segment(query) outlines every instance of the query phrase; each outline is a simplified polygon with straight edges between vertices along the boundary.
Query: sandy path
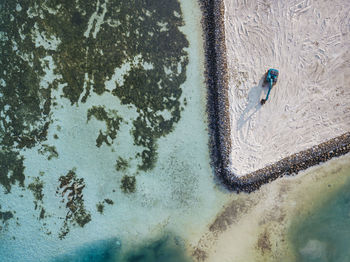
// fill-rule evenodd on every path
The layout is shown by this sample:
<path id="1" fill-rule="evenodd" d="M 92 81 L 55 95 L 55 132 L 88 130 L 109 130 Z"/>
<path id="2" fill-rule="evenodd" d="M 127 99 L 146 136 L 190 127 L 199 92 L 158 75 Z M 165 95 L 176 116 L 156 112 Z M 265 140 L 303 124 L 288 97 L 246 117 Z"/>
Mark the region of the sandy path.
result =
<path id="1" fill-rule="evenodd" d="M 229 77 L 231 137 L 232 142 L 231 163 L 233 172 L 238 175 L 244 175 L 289 155 L 325 141 L 350 130 L 350 0 L 314 1 L 310 0 L 298 1 L 287 0 L 265 1 L 225 0 L 226 39 Z M 258 102 L 265 96 L 267 89 L 261 87 L 263 75 L 269 67 L 280 69 L 278 84 L 272 89 L 269 101 L 262 108 Z"/>

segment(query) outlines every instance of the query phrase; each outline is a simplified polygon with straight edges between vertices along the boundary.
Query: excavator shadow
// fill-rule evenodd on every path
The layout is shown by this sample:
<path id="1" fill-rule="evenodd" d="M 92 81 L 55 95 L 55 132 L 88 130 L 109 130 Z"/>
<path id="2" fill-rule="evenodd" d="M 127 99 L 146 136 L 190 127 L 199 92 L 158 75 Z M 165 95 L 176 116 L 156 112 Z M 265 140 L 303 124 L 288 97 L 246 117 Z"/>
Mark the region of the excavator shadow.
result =
<path id="1" fill-rule="evenodd" d="M 262 106 L 260 102 L 260 99 L 262 95 L 263 92 L 265 97 L 267 92 L 267 88 L 264 88 L 268 86 L 269 85 L 265 83 L 266 74 L 264 74 L 261 78 L 258 84 L 250 89 L 248 95 L 248 102 L 245 108 L 238 121 L 237 130 L 240 130 L 251 118 Z"/>

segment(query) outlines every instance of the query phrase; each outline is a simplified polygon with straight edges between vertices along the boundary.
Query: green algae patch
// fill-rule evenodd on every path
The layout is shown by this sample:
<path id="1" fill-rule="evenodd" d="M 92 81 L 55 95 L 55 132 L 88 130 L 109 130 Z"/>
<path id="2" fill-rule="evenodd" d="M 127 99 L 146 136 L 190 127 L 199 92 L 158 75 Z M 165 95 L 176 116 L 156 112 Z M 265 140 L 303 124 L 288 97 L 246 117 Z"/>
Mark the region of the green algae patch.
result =
<path id="1" fill-rule="evenodd" d="M 77 177 L 75 169 L 71 169 L 66 175 L 60 177 L 59 180 L 60 184 L 57 188 L 56 194 L 62 198 L 62 203 L 65 203 L 65 207 L 67 211 L 65 217 L 64 222 L 59 234 L 59 238 L 62 239 L 70 232 L 70 227 L 77 225 L 83 227 L 91 221 L 91 216 L 89 212 L 85 208 L 83 194 L 83 190 L 85 187 L 84 179 Z"/>
<path id="2" fill-rule="evenodd" d="M 42 181 L 40 177 L 35 177 L 33 180 L 33 182 L 29 184 L 27 188 L 32 191 L 34 198 L 34 209 L 36 210 L 40 210 L 38 218 L 40 220 L 45 218 L 46 212 L 44 205 L 43 196 L 44 198 L 43 190 L 44 186 L 44 182 Z M 43 175 L 41 174 L 40 174 L 41 176 Z"/>
<path id="3" fill-rule="evenodd" d="M 25 5 L 30 3 L 23 3 L 23 7 L 21 12 L 13 12 L 16 8 L 17 3 L 14 1 L 2 1 L 1 7 L 0 20 L 1 35 L 0 40 L 1 51 L 0 62 L 1 71 L 0 72 L 0 91 L 1 95 L 0 102 L 0 111 L 4 114 L 0 119 L 2 123 L 0 130 L 2 137 L 1 143 L 3 146 L 20 148 L 31 148 L 37 143 L 45 139 L 46 132 L 48 127 L 49 109 L 51 101 L 50 89 L 41 88 L 40 81 L 44 73 L 45 66 L 41 60 L 48 54 L 41 48 L 36 48 L 31 36 L 35 23 L 35 19 L 28 19 L 25 10 Z"/>
<path id="4" fill-rule="evenodd" d="M 11 186 L 15 184 L 17 182 L 22 188 L 24 185 L 24 181 L 25 179 L 24 172 L 23 157 L 22 157 L 16 152 L 9 150 L 0 150 L 0 184 L 5 188 L 5 192 L 8 193 L 11 191 Z"/>
<path id="5" fill-rule="evenodd" d="M 135 145 L 143 148 L 142 152 L 133 156 L 140 160 L 139 169 L 145 171 L 152 169 L 157 159 L 157 139 L 170 133 L 181 116 L 181 85 L 186 81 L 186 69 L 188 62 L 187 48 L 189 44 L 185 36 L 178 28 L 184 25 L 179 2 L 175 0 L 167 1 L 109 1 L 86 2 L 82 0 L 72 1 L 38 0 L 21 2 L 18 10 L 17 2 L 6 0 L 1 2 L 0 21 L 0 44 L 1 48 L 0 63 L 1 70 L 0 77 L 0 149 L 9 152 L 14 162 L 18 163 L 19 150 L 31 148 L 47 140 L 47 132 L 52 121 L 51 116 L 52 107 L 60 105 L 53 93 L 54 89 L 73 104 L 85 103 L 94 93 L 98 95 L 108 93 L 119 98 L 122 105 L 134 105 L 139 115 L 133 122 L 132 133 Z M 107 131 L 98 130 L 96 144 L 99 148 L 103 144 L 112 145 L 122 121 L 121 117 L 102 107 L 94 107 L 87 113 L 106 123 Z M 12 171 L 16 178 L 10 179 L 4 178 L 10 174 L 1 172 L 1 183 L 9 193 L 15 179 L 23 186 L 24 174 L 18 174 L 25 169 L 20 166 Z M 129 68 L 119 81 L 115 80 L 111 89 L 107 89 L 106 82 L 114 78 L 115 71 L 128 64 Z M 43 145 L 38 153 L 47 154 L 49 160 L 58 157 L 57 151 L 51 146 Z M 54 79 L 42 81 L 49 70 L 53 71 Z M 8 169 L 8 164 L 1 161 L 1 171 Z"/>
<path id="6" fill-rule="evenodd" d="M 38 153 L 39 153 L 43 155 L 47 155 L 47 159 L 50 160 L 53 158 L 58 158 L 58 156 L 59 156 L 55 146 L 51 146 L 46 144 L 42 144 L 42 146 L 39 150 L 38 148 Z"/>
<path id="7" fill-rule="evenodd" d="M 110 146 L 112 152 L 118 152 L 116 140 L 123 125 L 128 125 L 133 145 L 136 149 L 134 155 L 125 157 L 116 155 L 115 162 L 116 175 L 130 168 L 139 168 L 136 172 L 153 170 L 157 160 L 158 139 L 171 133 L 181 118 L 183 95 L 182 85 L 185 81 L 188 56 L 186 49 L 190 46 L 180 27 L 184 26 L 180 5 L 177 0 L 146 1 L 136 0 L 129 1 L 37 0 L 20 2 L 5 0 L 0 3 L 0 185 L 10 194 L 13 185 L 25 188 L 26 168 L 24 155 L 31 153 L 45 156 L 46 160 L 59 161 L 59 146 L 54 142 L 48 141 L 48 133 L 58 142 L 65 138 L 56 122 L 60 120 L 57 112 L 67 100 L 71 106 L 78 107 L 85 103 L 89 109 L 84 112 L 88 122 L 95 120 L 105 123 L 105 128 L 96 130 L 96 147 Z M 83 196 L 84 178 L 78 178 L 73 169 L 58 179 L 57 195 L 64 204 L 67 211 L 59 237 L 63 239 L 73 225 L 83 226 L 91 220 L 91 214 L 85 209 Z M 38 209 L 39 220 L 48 217 L 43 205 L 43 194 L 45 185 L 40 178 L 34 178 L 28 185 L 27 189 L 33 193 L 35 209 Z M 94 98 L 104 95 L 108 96 L 124 106 L 135 108 L 136 116 L 125 120 L 121 110 L 110 109 L 107 105 L 94 105 Z M 124 193 L 133 193 L 136 189 L 136 179 L 133 175 L 121 178 L 121 188 Z M 50 133 L 53 126 L 57 126 L 57 133 Z M 102 203 L 113 205 L 113 201 L 106 200 Z M 124 67 L 127 72 L 120 73 Z M 69 127 L 62 126 L 63 131 Z"/>
<path id="8" fill-rule="evenodd" d="M 145 148 L 141 154 L 135 156 L 143 161 L 139 166 L 140 170 L 148 170 L 152 169 L 157 158 L 156 145 L 157 139 L 171 132 L 180 118 L 181 106 L 180 99 L 182 92 L 181 86 L 186 80 L 186 67 L 188 63 L 188 55 L 184 49 L 188 46 L 188 41 L 178 27 L 184 25 L 181 14 L 180 4 L 176 1 L 156 1 L 152 3 L 145 1 L 102 1 L 95 3 L 88 3 L 81 1 L 72 2 L 67 0 L 58 2 L 52 1 L 46 2 L 47 7 L 57 10 L 57 14 L 52 14 L 43 8 L 42 13 L 46 17 L 45 21 L 37 22 L 40 29 L 53 35 L 61 41 L 59 47 L 51 53 L 57 67 L 55 73 L 63 77 L 57 81 L 63 85 L 62 96 L 70 100 L 71 104 L 85 103 L 93 93 L 101 95 L 107 92 L 118 97 L 123 105 L 131 104 L 136 107 L 140 115 L 133 123 L 134 144 Z M 123 77 L 121 81 L 115 81 L 115 86 L 111 91 L 106 88 L 105 82 L 112 79 L 116 69 L 120 68 L 127 63 L 131 66 L 129 70 Z M 105 133 L 100 130 L 95 144 L 99 147 L 105 142 L 109 146 L 116 135 L 117 128 L 113 128 Z M 114 121 L 109 117 L 102 116 L 101 121 L 117 125 L 120 121 L 118 116 L 114 116 Z M 100 106 L 92 109 L 95 117 L 100 113 L 105 114 Z M 165 111 L 169 111 L 170 118 L 166 119 L 160 114 Z"/>
<path id="9" fill-rule="evenodd" d="M 43 181 L 41 181 L 39 177 L 35 177 L 33 182 L 28 185 L 28 189 L 32 191 L 36 202 L 39 201 L 43 202 L 42 201 L 44 196 L 42 190 L 43 192 L 43 188 L 44 184 Z M 37 205 L 37 203 L 34 204 Z"/>
<path id="10" fill-rule="evenodd" d="M 136 180 L 135 176 L 130 176 L 124 175 L 121 181 L 121 185 L 120 187 L 124 193 L 134 193 L 136 190 Z"/>
<path id="11" fill-rule="evenodd" d="M 129 165 L 126 159 L 122 158 L 123 157 L 118 157 L 118 159 L 116 161 L 115 167 L 116 171 L 125 171 L 129 166 Z"/>
<path id="12" fill-rule="evenodd" d="M 0 219 L 3 223 L 3 224 L 10 219 L 12 219 L 14 217 L 12 212 L 10 211 L 2 211 L 1 208 L 1 204 L 0 206 Z"/>
<path id="13" fill-rule="evenodd" d="M 36 177 L 33 182 L 28 185 L 28 189 L 30 189 L 33 193 L 34 196 L 37 201 L 42 201 L 43 197 L 44 196 L 42 192 L 43 188 L 43 182 L 39 179 L 41 178 Z"/>
<path id="14" fill-rule="evenodd" d="M 104 143 L 110 146 L 113 142 L 117 135 L 117 132 L 122 121 L 122 118 L 118 116 L 118 112 L 115 110 L 108 110 L 106 111 L 105 107 L 101 106 L 94 106 L 88 110 L 87 117 L 87 119 L 88 123 L 91 119 L 93 117 L 100 121 L 104 121 L 106 125 L 106 130 L 104 133 L 101 129 L 99 132 L 99 135 L 96 140 L 96 146 L 99 147 Z"/>
<path id="15" fill-rule="evenodd" d="M 31 33 L 35 23 L 35 19 L 28 19 L 25 10 L 28 3 L 23 3 L 21 11 L 15 11 L 17 3 L 14 1 L 1 1 L 0 8 L 0 69 L 0 171 L 0 182 L 9 193 L 12 185 L 18 182 L 19 186 L 24 187 L 24 181 L 25 177 L 24 172 L 23 159 L 20 155 L 19 150 L 26 148 L 31 148 L 42 141 L 46 140 L 47 131 L 50 123 L 50 116 L 51 94 L 50 89 L 45 89 L 40 86 L 41 79 L 44 75 L 44 70 L 45 66 L 42 61 L 46 55 L 45 50 L 36 47 L 31 37 Z"/>
<path id="16" fill-rule="evenodd" d="M 100 202 L 100 204 L 99 202 L 96 206 L 97 210 L 100 214 L 103 214 L 104 208 L 104 204 Z"/>
<path id="17" fill-rule="evenodd" d="M 110 199 L 104 199 L 104 202 L 108 204 L 109 205 L 113 205 L 114 203 L 114 201 Z"/>
<path id="18" fill-rule="evenodd" d="M 104 199 L 104 200 L 96 204 L 96 208 L 99 213 L 102 214 L 104 213 L 105 208 L 105 204 L 112 205 L 114 204 L 114 201 L 110 199 Z"/>

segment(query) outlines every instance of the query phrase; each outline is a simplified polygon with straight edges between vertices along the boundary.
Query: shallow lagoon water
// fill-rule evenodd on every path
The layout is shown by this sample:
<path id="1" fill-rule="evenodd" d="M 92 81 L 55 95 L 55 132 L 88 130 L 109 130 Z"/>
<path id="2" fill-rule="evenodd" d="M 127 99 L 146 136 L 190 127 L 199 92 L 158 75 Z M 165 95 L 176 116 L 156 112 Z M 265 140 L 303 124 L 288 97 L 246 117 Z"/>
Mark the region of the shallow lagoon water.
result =
<path id="1" fill-rule="evenodd" d="M 0 261 L 77 261 L 102 260 L 107 258 L 131 261 L 160 261 L 168 254 L 178 254 L 177 261 L 186 258 L 181 253 L 186 245 L 196 241 L 208 223 L 220 208 L 227 196 L 216 187 L 209 163 L 208 140 L 206 113 L 206 91 L 204 81 L 204 55 L 200 21 L 201 15 L 197 1 L 185 1 L 179 5 L 174 1 L 156 2 L 166 4 L 168 9 L 175 8 L 172 18 L 178 25 L 178 30 L 171 24 L 160 21 L 160 34 L 166 39 L 168 28 L 177 32 L 179 50 L 169 50 L 174 56 L 183 57 L 174 67 L 170 58 L 162 70 L 174 81 L 167 90 L 165 79 L 158 83 L 157 97 L 165 88 L 164 99 L 169 108 L 158 108 L 152 99 L 152 89 L 139 93 L 141 100 L 128 94 L 118 95 L 122 85 L 133 85 L 128 76 L 140 72 L 144 80 L 144 72 L 152 71 L 162 59 L 152 63 L 145 53 L 131 57 L 111 68 L 104 64 L 96 64 L 100 70 L 106 69 L 108 77 L 102 82 L 104 76 L 84 65 L 80 58 L 66 57 L 66 53 L 76 49 L 77 55 L 89 54 L 95 63 L 104 63 L 97 58 L 105 59 L 111 49 L 102 47 L 98 54 L 87 48 L 91 43 L 100 46 L 103 40 L 110 44 L 108 38 L 96 40 L 109 26 L 113 28 L 120 26 L 108 12 L 109 1 L 81 2 L 78 11 L 86 8 L 89 19 L 83 16 L 84 12 L 74 12 L 72 18 L 74 32 L 68 30 L 70 45 L 50 31 L 38 33 L 44 28 L 62 28 L 51 22 L 47 24 L 39 22 L 33 36 L 34 58 L 38 57 L 36 67 L 42 66 L 37 82 L 25 84 L 40 85 L 33 92 L 42 92 L 51 98 L 51 102 L 36 109 L 39 113 L 50 105 L 46 137 L 20 149 L 15 144 L 5 147 L 22 157 L 25 177 L 23 185 L 14 180 L 10 192 L 0 186 L 1 212 L 9 211 L 14 217 L 3 222 L 0 234 Z M 44 5 L 35 5 L 29 8 L 27 2 L 12 3 L 7 1 L 5 7 L 14 5 L 8 19 L 25 23 L 27 19 L 34 23 L 36 17 L 53 16 L 57 13 L 48 2 Z M 30 64 L 31 50 L 18 44 L 21 53 L 11 50 Z M 20 41 L 28 32 L 21 31 L 15 41 Z M 80 32 L 76 27 L 86 22 L 87 28 Z M 12 106 L 20 113 L 22 109 L 14 101 Z M 83 84 L 83 89 L 75 88 L 74 81 Z M 69 1 L 60 7 L 74 8 Z M 139 121 L 151 129 L 143 129 L 138 126 Z M 148 109 L 139 103 L 149 100 Z M 122 183 L 124 177 L 128 177 L 126 189 Z M 143 20 L 153 14 L 145 11 Z M 81 39 L 71 34 L 81 32 Z M 125 21 L 129 21 L 131 16 L 125 15 Z M 93 107 L 101 114 L 93 114 Z M 130 40 L 127 31 L 123 37 Z M 70 14 L 69 8 L 62 15 Z M 167 130 L 159 136 L 159 130 Z M 157 154 L 149 154 L 149 148 Z M 87 71 L 81 73 L 79 66 Z M 151 106 L 156 112 L 150 114 Z M 63 17 L 58 23 L 68 20 Z M 62 67 L 62 61 L 68 68 Z M 116 251 L 112 255 L 110 249 Z"/>
<path id="2" fill-rule="evenodd" d="M 69 253 L 60 255 L 51 260 L 53 262 L 66 262 L 70 261 L 79 262 L 91 261 L 98 262 L 111 262 L 116 261 L 119 249 L 121 248 L 120 243 L 117 239 L 106 239 L 84 244 L 83 246 Z"/>
<path id="3" fill-rule="evenodd" d="M 332 194 L 323 206 L 313 211 L 305 217 L 299 218 L 296 220 L 290 230 L 291 239 L 295 252 L 297 261 L 311 262 L 316 261 L 322 262 L 324 261 L 341 262 L 350 260 L 350 253 L 349 249 L 350 237 L 350 179 L 348 179 L 346 183 L 334 194 Z M 350 168 L 347 172 L 350 178 Z"/>
<path id="4" fill-rule="evenodd" d="M 70 253 L 60 255 L 52 260 L 52 262 L 72 262 L 70 261 L 79 262 L 116 262 L 120 261 L 129 262 L 154 262 L 158 261 L 181 262 L 188 262 L 191 260 L 187 256 L 183 248 L 180 247 L 177 242 L 177 238 L 173 236 L 167 235 L 156 241 L 140 246 L 134 248 L 128 252 L 123 254 L 120 252 L 121 248 L 121 244 L 118 239 L 110 239 L 97 241 L 90 243 L 88 243 Z"/>

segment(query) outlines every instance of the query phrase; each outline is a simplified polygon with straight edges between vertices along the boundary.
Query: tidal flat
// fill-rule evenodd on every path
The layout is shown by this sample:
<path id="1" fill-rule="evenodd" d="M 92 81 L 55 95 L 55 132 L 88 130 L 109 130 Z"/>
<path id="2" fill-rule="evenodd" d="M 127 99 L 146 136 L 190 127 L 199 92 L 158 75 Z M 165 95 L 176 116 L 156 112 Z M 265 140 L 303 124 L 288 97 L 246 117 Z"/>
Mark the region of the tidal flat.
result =
<path id="1" fill-rule="evenodd" d="M 265 262 L 284 261 L 288 262 L 301 261 L 339 261 L 348 255 L 347 249 L 342 247 L 348 246 L 348 198 L 345 192 L 348 188 L 350 176 L 350 154 L 333 159 L 324 164 L 310 168 L 295 176 L 286 176 L 263 186 L 258 190 L 249 194 L 234 194 L 208 226 L 197 245 L 193 247 L 193 255 L 196 261 L 244 261 Z"/>

